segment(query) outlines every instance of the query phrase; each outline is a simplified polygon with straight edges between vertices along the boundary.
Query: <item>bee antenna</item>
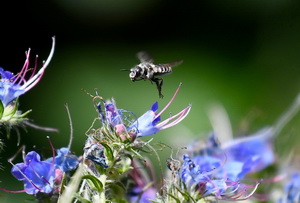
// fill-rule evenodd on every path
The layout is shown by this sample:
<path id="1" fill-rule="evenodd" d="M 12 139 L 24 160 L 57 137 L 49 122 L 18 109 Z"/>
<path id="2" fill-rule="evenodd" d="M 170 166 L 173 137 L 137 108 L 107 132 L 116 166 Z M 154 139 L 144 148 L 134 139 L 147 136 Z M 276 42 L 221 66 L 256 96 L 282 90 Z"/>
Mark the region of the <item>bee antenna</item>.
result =
<path id="1" fill-rule="evenodd" d="M 129 71 L 130 73 L 130 69 L 120 69 L 120 71 Z"/>

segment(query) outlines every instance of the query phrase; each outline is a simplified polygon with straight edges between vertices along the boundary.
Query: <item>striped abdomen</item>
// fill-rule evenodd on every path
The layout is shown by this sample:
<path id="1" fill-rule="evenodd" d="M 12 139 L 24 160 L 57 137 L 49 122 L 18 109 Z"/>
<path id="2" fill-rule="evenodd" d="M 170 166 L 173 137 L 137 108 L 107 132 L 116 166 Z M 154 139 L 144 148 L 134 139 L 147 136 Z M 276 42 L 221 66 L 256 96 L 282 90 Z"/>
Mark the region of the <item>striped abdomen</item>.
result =
<path id="1" fill-rule="evenodd" d="M 155 67 L 153 69 L 156 76 L 158 76 L 168 74 L 172 72 L 172 67 L 170 65 L 166 64 L 158 64 L 160 65 L 155 65 Z"/>

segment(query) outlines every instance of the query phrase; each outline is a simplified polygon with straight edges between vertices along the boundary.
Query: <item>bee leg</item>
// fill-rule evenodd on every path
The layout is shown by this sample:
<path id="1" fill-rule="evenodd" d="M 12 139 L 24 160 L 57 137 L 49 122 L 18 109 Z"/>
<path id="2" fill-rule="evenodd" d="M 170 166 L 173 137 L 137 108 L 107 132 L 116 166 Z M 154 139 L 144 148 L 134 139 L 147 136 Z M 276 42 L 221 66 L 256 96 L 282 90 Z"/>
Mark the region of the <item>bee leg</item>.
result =
<path id="1" fill-rule="evenodd" d="M 153 80 L 154 82 L 156 78 L 154 78 L 153 74 L 154 76 L 153 71 L 148 71 L 145 77 L 145 80 L 150 80 L 151 84 L 153 84 Z"/>
<path id="2" fill-rule="evenodd" d="M 159 96 L 159 98 L 163 98 L 164 97 L 161 92 L 161 90 L 163 83 L 163 79 L 161 78 L 153 78 L 151 81 L 155 82 L 158 90 Z"/>

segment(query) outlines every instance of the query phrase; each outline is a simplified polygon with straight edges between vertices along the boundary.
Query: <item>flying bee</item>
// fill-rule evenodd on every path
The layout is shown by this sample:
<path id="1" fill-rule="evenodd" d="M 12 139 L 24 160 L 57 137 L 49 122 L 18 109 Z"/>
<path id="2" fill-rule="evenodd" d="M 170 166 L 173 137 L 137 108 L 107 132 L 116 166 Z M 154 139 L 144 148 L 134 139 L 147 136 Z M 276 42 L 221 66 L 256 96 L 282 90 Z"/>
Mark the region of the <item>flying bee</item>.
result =
<path id="1" fill-rule="evenodd" d="M 163 98 L 161 91 L 163 83 L 163 78 L 159 77 L 172 73 L 172 67 L 176 66 L 182 63 L 182 60 L 179 60 L 172 62 L 164 64 L 156 64 L 158 65 L 153 64 L 154 60 L 152 58 L 147 52 L 143 51 L 137 53 L 137 57 L 140 61 L 141 63 L 130 69 L 121 69 L 124 71 L 130 71 L 129 78 L 130 76 L 131 81 L 150 80 L 148 81 L 155 82 L 159 95 L 160 98 Z"/>

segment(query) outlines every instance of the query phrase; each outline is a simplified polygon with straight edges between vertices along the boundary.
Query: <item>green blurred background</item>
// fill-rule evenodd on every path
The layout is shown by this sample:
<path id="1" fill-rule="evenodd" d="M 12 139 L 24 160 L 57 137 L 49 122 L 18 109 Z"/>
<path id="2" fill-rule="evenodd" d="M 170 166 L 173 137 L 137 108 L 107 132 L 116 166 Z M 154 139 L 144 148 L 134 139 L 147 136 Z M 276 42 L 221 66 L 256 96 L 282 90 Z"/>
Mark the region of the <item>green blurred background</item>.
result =
<path id="1" fill-rule="evenodd" d="M 228 113 L 234 132 L 247 131 L 251 133 L 267 125 L 272 125 L 285 109 L 290 105 L 300 89 L 300 2 L 296 0 L 255 0 L 233 1 L 210 0 L 194 1 L 167 0 L 163 1 L 155 0 L 97 0 L 83 1 L 57 0 L 47 1 L 29 0 L 27 1 L 12 1 L 0 3 L 1 46 L 0 67 L 17 72 L 21 69 L 25 59 L 24 52 L 30 47 L 32 51 L 32 62 L 35 54 L 39 54 L 39 64 L 47 58 L 51 45 L 51 37 L 56 35 L 56 48 L 54 56 L 44 76 L 38 85 L 20 98 L 20 109 L 24 110 L 33 109 L 29 116 L 35 124 L 60 129 L 58 134 L 45 132 L 28 128 L 27 132 L 21 129 L 21 144 L 26 146 L 26 152 L 34 149 L 50 157 L 50 149 L 46 136 L 50 135 L 55 149 L 68 145 L 70 131 L 65 104 L 69 104 L 74 128 L 74 140 L 71 149 L 80 156 L 86 138 L 85 133 L 97 115 L 93 106 L 92 99 L 82 89 L 94 95 L 96 87 L 102 97 L 116 99 L 118 108 L 130 110 L 139 116 L 147 110 L 157 100 L 162 108 L 171 97 L 180 82 L 184 83 L 177 98 L 162 117 L 167 118 L 170 112 L 175 113 L 192 103 L 192 109 L 188 117 L 178 125 L 153 136 L 153 143 L 162 142 L 176 149 L 180 146 L 186 146 L 194 137 L 207 138 L 206 133 L 212 130 L 207 113 L 211 103 L 220 102 Z M 120 69 L 130 68 L 139 63 L 135 54 L 141 50 L 147 50 L 153 57 L 156 63 L 165 63 L 180 59 L 184 61 L 181 65 L 175 68 L 173 74 L 164 77 L 165 81 L 163 88 L 164 99 L 159 99 L 156 87 L 148 81 L 131 82 L 126 71 L 121 73 Z M 16 132 L 13 132 L 9 140 L 4 140 L 6 144 L 5 151 L 1 153 L 1 161 L 4 169 L 0 171 L 0 187 L 13 190 L 23 189 L 23 184 L 12 177 L 9 172 L 11 166 L 5 161 L 18 151 Z M 298 130 L 299 116 L 289 124 L 288 131 L 276 139 L 275 144 L 279 157 L 293 147 L 297 147 L 300 142 Z M 31 200 L 30 196 L 23 194 L 8 194 L 0 191 L 0 202 L 25 202 Z M 168 148 L 160 153 L 163 165 L 172 152 Z M 14 163 L 22 161 L 20 154 Z M 153 164 L 158 165 L 155 159 Z"/>

